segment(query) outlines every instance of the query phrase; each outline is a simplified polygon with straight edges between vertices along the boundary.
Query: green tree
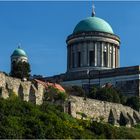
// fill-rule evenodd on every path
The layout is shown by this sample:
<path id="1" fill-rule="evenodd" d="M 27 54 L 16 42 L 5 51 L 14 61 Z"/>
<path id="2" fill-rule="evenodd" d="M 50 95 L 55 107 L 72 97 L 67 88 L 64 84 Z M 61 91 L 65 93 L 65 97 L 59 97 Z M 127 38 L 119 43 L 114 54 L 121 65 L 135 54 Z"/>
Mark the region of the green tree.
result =
<path id="1" fill-rule="evenodd" d="M 12 63 L 11 74 L 10 72 L 11 76 L 22 79 L 22 78 L 26 78 L 29 79 L 31 70 L 30 68 L 30 64 L 26 62 L 14 62 Z"/>
<path id="2" fill-rule="evenodd" d="M 115 88 L 111 87 L 98 88 L 94 87 L 91 89 L 89 96 L 88 94 L 88 97 L 99 100 L 111 102 L 120 103 L 120 98 L 118 93 Z"/>
<path id="3" fill-rule="evenodd" d="M 21 118 L 16 116 L 14 116 L 8 115 L 10 116 L 5 116 L 2 121 L 1 123 L 0 130 L 0 138 L 6 138 L 4 139 L 10 138 L 8 139 L 16 138 L 21 139 L 22 137 L 23 132 L 24 134 L 24 129 L 21 123 Z"/>
<path id="4" fill-rule="evenodd" d="M 139 111 L 140 107 L 140 98 L 135 96 L 128 98 L 126 102 L 126 106 L 127 105 L 138 111 Z"/>
<path id="5" fill-rule="evenodd" d="M 85 92 L 83 88 L 79 86 L 66 86 L 64 87 L 66 91 L 69 95 L 81 96 L 85 96 Z"/>
<path id="6" fill-rule="evenodd" d="M 97 94 L 96 96 L 98 89 L 99 91 L 99 88 L 94 86 L 90 89 L 90 91 L 88 95 L 87 93 L 87 97 L 94 99 L 96 99 L 96 98 Z"/>
<path id="7" fill-rule="evenodd" d="M 59 90 L 58 89 L 53 87 L 54 86 L 49 86 L 45 92 L 44 97 L 44 101 L 50 101 L 55 102 L 53 101 L 60 100 L 65 101 L 65 100 L 67 97 L 67 93 L 65 92 L 63 92 Z"/>

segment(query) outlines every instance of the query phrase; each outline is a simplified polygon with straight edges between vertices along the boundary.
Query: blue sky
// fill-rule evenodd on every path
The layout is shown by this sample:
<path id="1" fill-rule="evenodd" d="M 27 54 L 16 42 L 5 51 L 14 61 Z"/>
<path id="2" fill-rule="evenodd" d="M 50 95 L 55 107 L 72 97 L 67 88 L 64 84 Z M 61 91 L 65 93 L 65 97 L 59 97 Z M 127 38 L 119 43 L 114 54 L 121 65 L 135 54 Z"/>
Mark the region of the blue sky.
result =
<path id="1" fill-rule="evenodd" d="M 79 21 L 91 15 L 92 1 L 63 1 L 59 2 L 59 1 L 29 2 L 28 1 L 22 2 L 18 1 L 14 2 L 2 2 L 1 0 L 0 5 L 0 63 L 0 70 L 9 73 L 10 69 L 10 56 L 19 43 L 21 43 L 21 47 L 25 50 L 28 55 L 30 64 L 31 64 L 32 74 L 38 74 L 48 76 L 66 72 L 67 55 L 66 44 L 66 40 L 67 36 L 71 34 L 74 28 Z M 109 1 L 95 1 L 95 6 L 96 16 L 102 18 L 108 22 L 112 27 L 114 31 L 121 39 L 120 56 L 121 62 L 121 66 L 125 66 L 140 65 L 140 15 L 140 2 L 131 2 L 115 1 L 117 2 Z"/>

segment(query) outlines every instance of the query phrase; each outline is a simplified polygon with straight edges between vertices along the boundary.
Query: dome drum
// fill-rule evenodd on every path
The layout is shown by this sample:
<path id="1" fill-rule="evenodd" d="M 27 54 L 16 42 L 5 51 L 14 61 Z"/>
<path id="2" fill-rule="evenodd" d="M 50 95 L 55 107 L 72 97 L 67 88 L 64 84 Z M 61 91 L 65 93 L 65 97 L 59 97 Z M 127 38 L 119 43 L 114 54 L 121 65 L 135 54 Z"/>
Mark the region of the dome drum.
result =
<path id="1" fill-rule="evenodd" d="M 12 56 L 11 58 L 11 62 L 28 62 L 28 58 L 24 56 L 19 56 L 21 57 L 17 56 Z"/>
<path id="2" fill-rule="evenodd" d="M 78 35 L 80 36 L 74 36 L 70 38 L 67 39 L 67 45 L 71 45 L 72 44 L 82 42 L 88 42 L 92 41 L 97 42 L 106 42 L 114 44 L 118 46 L 119 46 L 120 42 L 119 38 L 115 37 L 114 38 L 114 34 L 113 37 L 107 37 L 109 36 L 105 37 L 107 36 L 93 35 L 80 35 L 82 36 Z"/>
<path id="3" fill-rule="evenodd" d="M 109 38 L 100 37 L 96 36 L 88 36 L 86 37 L 82 37 L 74 38 L 68 41 L 67 44 L 69 46 L 73 44 L 75 44 L 87 42 L 87 43 L 90 42 L 107 42 L 115 45 L 119 47 L 120 42 L 116 40 Z"/>
<path id="4" fill-rule="evenodd" d="M 107 42 L 101 41 L 96 41 L 96 42 L 91 40 L 90 42 L 84 41 L 86 42 L 81 42 L 72 44 L 67 46 L 68 52 L 68 60 L 67 64 L 68 64 L 67 68 L 68 72 L 77 71 L 82 71 L 88 68 L 91 69 L 97 70 L 106 69 L 110 69 L 119 67 L 119 46 L 115 44 Z"/>

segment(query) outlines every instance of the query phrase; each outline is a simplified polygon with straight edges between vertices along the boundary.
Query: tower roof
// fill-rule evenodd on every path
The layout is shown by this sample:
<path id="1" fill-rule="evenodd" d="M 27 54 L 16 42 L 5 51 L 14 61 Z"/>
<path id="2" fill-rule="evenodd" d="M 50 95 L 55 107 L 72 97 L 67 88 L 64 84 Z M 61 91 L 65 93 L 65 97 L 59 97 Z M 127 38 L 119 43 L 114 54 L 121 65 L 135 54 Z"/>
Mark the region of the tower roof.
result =
<path id="1" fill-rule="evenodd" d="M 74 29 L 73 33 L 85 32 L 92 31 L 96 31 L 109 33 L 114 34 L 112 27 L 104 20 L 100 18 L 93 16 L 91 17 L 89 17 L 85 19 L 80 21 L 76 26 Z"/>
<path id="2" fill-rule="evenodd" d="M 27 57 L 27 56 L 24 50 L 19 47 L 18 48 L 14 50 L 13 54 L 10 56 L 22 56 Z"/>

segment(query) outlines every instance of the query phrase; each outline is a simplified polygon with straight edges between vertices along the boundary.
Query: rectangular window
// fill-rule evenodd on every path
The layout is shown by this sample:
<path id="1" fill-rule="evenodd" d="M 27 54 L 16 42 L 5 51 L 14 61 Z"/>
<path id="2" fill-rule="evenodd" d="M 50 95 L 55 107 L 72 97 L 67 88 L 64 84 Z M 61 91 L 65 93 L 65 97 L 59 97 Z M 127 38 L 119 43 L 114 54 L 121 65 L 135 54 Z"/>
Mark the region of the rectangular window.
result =
<path id="1" fill-rule="evenodd" d="M 73 52 L 72 55 L 72 68 L 76 67 L 73 65 L 75 65 L 74 61 L 75 63 L 74 54 Z"/>
<path id="2" fill-rule="evenodd" d="M 71 68 L 71 46 L 69 46 L 68 49 L 68 57 L 67 55 L 68 63 L 68 68 Z"/>
<path id="3" fill-rule="evenodd" d="M 113 65 L 113 55 L 111 51 L 110 56 L 110 66 L 112 69 Z"/>
<path id="4" fill-rule="evenodd" d="M 81 65 L 81 52 L 77 52 L 77 66 L 80 67 Z"/>
<path id="5" fill-rule="evenodd" d="M 107 68 L 107 52 L 103 52 L 103 60 L 104 64 L 103 62 L 105 68 L 106 66 Z"/>
<path id="6" fill-rule="evenodd" d="M 95 55 L 94 51 L 90 51 L 89 54 L 89 62 L 90 66 L 94 66 L 95 60 Z"/>

